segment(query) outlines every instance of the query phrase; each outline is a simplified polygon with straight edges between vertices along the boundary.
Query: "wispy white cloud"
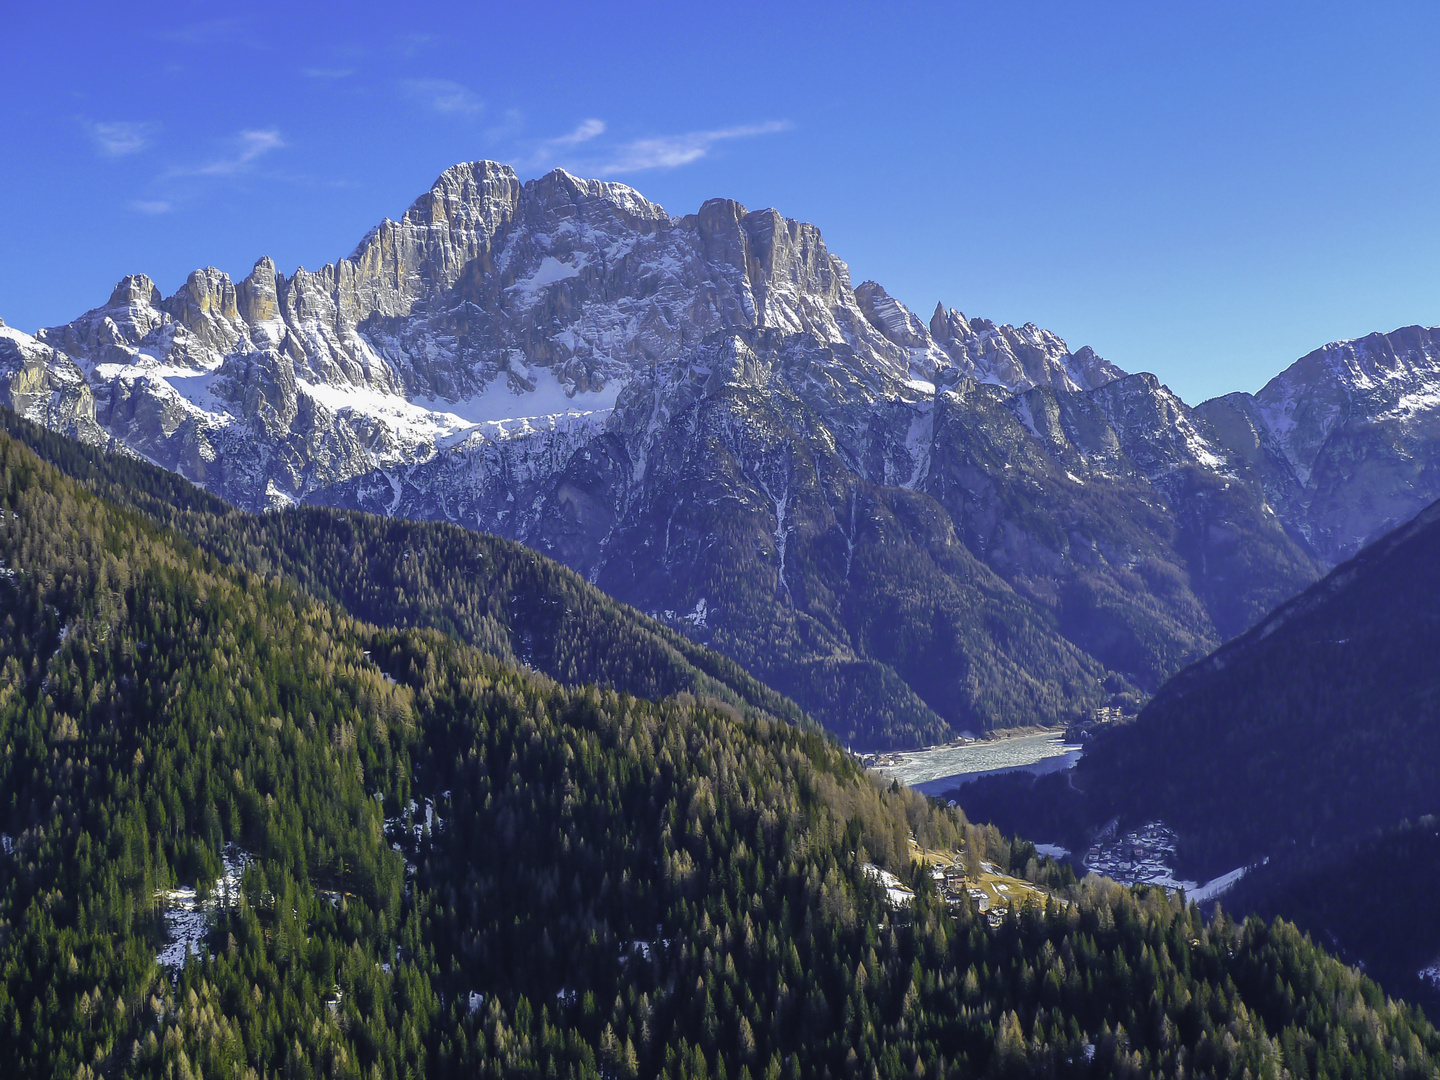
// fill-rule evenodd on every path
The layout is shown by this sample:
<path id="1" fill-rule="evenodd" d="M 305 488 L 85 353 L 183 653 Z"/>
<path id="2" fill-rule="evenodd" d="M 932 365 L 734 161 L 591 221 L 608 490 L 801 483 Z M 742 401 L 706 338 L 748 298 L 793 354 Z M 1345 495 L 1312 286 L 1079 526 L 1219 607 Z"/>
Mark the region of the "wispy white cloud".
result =
<path id="1" fill-rule="evenodd" d="M 142 196 L 127 202 L 129 210 L 148 215 L 161 215 L 189 206 L 219 184 L 249 182 L 261 177 L 268 182 L 317 183 L 306 176 L 293 176 L 265 165 L 264 159 L 288 144 L 277 129 L 243 129 L 221 143 L 214 156 L 187 164 L 174 164 L 156 176 L 145 188 Z"/>
<path id="2" fill-rule="evenodd" d="M 529 152 L 523 155 L 516 164 L 523 169 L 541 169 L 561 158 L 569 160 L 569 153 L 573 148 L 602 136 L 607 129 L 606 122 L 597 118 L 588 118 L 579 122 L 573 130 L 565 134 L 545 139 L 534 144 Z"/>
<path id="3" fill-rule="evenodd" d="M 86 129 L 99 152 L 107 157 L 120 157 L 139 152 L 150 146 L 159 126 L 150 122 L 116 121 L 112 122 L 85 122 Z"/>
<path id="4" fill-rule="evenodd" d="M 300 71 L 305 77 L 318 80 L 334 81 L 350 77 L 356 72 L 354 68 L 325 68 L 307 67 Z"/>
<path id="5" fill-rule="evenodd" d="M 616 147 L 608 157 L 591 166 L 596 175 L 606 175 L 637 172 L 660 168 L 673 168 L 691 163 L 708 155 L 718 142 L 788 131 L 793 125 L 787 121 L 770 121 L 763 123 L 633 140 Z"/>
<path id="6" fill-rule="evenodd" d="M 549 145 L 557 147 L 564 147 L 577 145 L 595 138 L 603 134 L 606 130 L 606 125 L 604 121 L 596 118 L 590 118 L 581 121 L 573 131 L 568 134 L 548 140 Z"/>
<path id="7" fill-rule="evenodd" d="M 249 171 L 260 157 L 286 145 L 278 131 L 273 129 L 247 130 L 239 132 L 233 141 L 232 152 L 225 156 L 200 165 L 173 169 L 170 176 L 231 176 Z"/>
<path id="8" fill-rule="evenodd" d="M 484 109 L 484 102 L 471 90 L 458 82 L 442 79 L 412 79 L 402 81 L 401 86 L 407 95 L 436 112 L 449 115 L 478 116 Z"/>
<path id="9" fill-rule="evenodd" d="M 794 127 L 789 121 L 781 120 L 611 143 L 604 137 L 609 129 L 603 119 L 589 118 L 581 121 L 571 132 L 534 143 L 528 153 L 523 153 L 514 160 L 518 168 L 539 169 L 558 164 L 579 175 L 606 176 L 683 166 L 704 158 L 719 144 L 726 141 L 783 132 Z"/>

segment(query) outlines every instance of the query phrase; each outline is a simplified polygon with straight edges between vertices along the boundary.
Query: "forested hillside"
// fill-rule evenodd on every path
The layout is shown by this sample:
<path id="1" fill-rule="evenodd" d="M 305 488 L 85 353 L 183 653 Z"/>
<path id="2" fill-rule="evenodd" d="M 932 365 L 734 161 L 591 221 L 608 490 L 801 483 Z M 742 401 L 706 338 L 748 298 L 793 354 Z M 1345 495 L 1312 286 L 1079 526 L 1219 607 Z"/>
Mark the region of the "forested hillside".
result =
<path id="1" fill-rule="evenodd" d="M 105 452 L 51 432 L 0 407 L 0 427 L 90 490 L 172 529 L 225 562 L 269 578 L 279 574 L 317 599 L 338 604 L 355 617 L 390 625 L 437 628 L 511 663 L 522 663 L 571 685 L 593 683 L 652 698 L 686 691 L 787 719 L 802 720 L 798 708 L 728 659 L 614 600 L 568 569 L 516 543 L 446 524 L 410 522 L 317 507 L 255 515 L 238 511 L 175 474 L 134 458 Z"/>
<path id="2" fill-rule="evenodd" d="M 1338 844 L 1291 851 L 1250 872 L 1224 900 L 1231 909 L 1283 915 L 1349 962 L 1359 964 L 1390 993 L 1422 1006 L 1429 1017 L 1440 1016 L 1440 919 L 1434 918 L 1440 889 L 1440 821 L 1431 815 Z"/>
<path id="3" fill-rule="evenodd" d="M 908 837 L 1009 865 L 1031 855 L 906 793 L 874 786 L 830 740 L 810 730 L 684 695 L 659 703 L 531 675 L 431 629 L 380 628 L 201 551 L 173 533 L 91 495 L 9 438 L 0 437 L 0 745 L 0 1063 L 14 1075 L 201 1077 L 491 1075 L 842 1076 L 1203 1073 L 1218 1075 L 1435 1075 L 1440 1039 L 1429 1025 L 1281 924 L 1205 924 L 1174 900 L 1093 883 L 990 924 L 966 905 L 948 909 L 908 863 Z M 156 956 L 176 930 L 173 887 L 196 886 L 195 954 Z M 913 904 L 893 909 L 862 869 L 872 859 L 914 881 Z M 1059 889 L 1062 879 L 1036 863 L 1030 875 Z"/>
<path id="4" fill-rule="evenodd" d="M 1085 834 L 1116 818 L 1121 829 L 1160 818 L 1178 833 L 1181 871 L 1197 880 L 1261 859 L 1349 843 L 1440 811 L 1440 571 L 1440 503 L 1352 558 L 1236 639 L 1167 682 L 1132 723 L 1101 728 L 1072 775 L 1038 782 L 1002 778 L 967 793 L 966 805 L 1002 813 L 1007 823 L 1084 845 Z"/>

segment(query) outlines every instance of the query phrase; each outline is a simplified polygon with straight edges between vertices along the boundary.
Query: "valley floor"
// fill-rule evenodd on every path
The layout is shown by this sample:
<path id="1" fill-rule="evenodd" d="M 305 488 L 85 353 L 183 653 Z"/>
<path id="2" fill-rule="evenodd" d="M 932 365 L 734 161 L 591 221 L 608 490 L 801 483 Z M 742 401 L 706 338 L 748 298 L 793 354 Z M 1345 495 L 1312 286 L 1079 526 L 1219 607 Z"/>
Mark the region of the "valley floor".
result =
<path id="1" fill-rule="evenodd" d="M 1081 746 L 1066 741 L 1062 729 L 1047 729 L 1040 732 L 965 741 L 916 751 L 862 756 L 862 764 L 925 794 L 938 794 L 980 777 L 1015 770 L 1043 773 L 1070 768 L 1080 759 Z"/>

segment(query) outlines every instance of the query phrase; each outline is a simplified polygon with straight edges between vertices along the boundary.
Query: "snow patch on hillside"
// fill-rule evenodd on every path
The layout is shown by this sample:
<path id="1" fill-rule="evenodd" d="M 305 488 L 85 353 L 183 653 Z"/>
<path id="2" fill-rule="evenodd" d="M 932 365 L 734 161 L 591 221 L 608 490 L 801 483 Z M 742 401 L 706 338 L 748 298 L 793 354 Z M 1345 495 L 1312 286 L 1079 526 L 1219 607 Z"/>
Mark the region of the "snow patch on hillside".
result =
<path id="1" fill-rule="evenodd" d="M 707 624 L 708 608 L 706 598 L 702 597 L 697 600 L 693 610 L 682 618 L 690 623 L 695 628 L 705 628 Z"/>
<path id="2" fill-rule="evenodd" d="M 584 413 L 613 409 L 623 385 L 620 380 L 610 380 L 601 390 L 572 393 L 546 368 L 526 368 L 525 375 L 535 388 L 516 392 L 503 377 L 495 379 L 479 394 L 455 402 L 431 398 L 415 398 L 413 405 L 452 424 L 461 426 L 528 418 Z"/>
<path id="3" fill-rule="evenodd" d="M 894 906 L 907 906 L 913 902 L 914 898 L 913 892 L 904 886 L 895 875 L 871 863 L 865 863 L 862 868 L 864 875 L 881 885 L 885 891 L 887 899 Z"/>
<path id="4" fill-rule="evenodd" d="M 1187 892 L 1187 897 L 1199 903 L 1208 902 L 1217 898 L 1231 888 L 1249 872 L 1250 866 L 1242 866 L 1217 877 L 1202 885 Z"/>
<path id="5" fill-rule="evenodd" d="M 201 901 L 194 886 L 187 885 L 158 892 L 155 897 L 163 908 L 168 941 L 156 957 L 157 963 L 177 974 L 192 954 L 199 955 L 211 922 L 211 914 L 222 907 L 232 907 L 238 904 L 241 892 L 241 877 L 252 856 L 235 845 L 227 845 L 222 857 L 223 872 L 210 896 Z"/>
<path id="6" fill-rule="evenodd" d="M 545 256 L 535 271 L 525 279 L 517 281 L 506 290 L 531 295 L 550 285 L 579 275 L 583 262 L 579 266 L 567 264 L 552 256 Z"/>

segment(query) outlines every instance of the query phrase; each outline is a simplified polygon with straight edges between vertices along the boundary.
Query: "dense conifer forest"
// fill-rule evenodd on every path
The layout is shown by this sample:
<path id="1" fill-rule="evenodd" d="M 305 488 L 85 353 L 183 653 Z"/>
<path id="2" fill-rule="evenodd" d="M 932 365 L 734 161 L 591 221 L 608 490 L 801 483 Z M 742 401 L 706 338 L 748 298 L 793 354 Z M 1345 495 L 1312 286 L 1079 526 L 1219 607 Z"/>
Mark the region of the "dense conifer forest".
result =
<path id="1" fill-rule="evenodd" d="M 344 516 L 311 534 L 305 516 L 253 519 L 223 539 L 225 508 L 144 474 L 120 507 L 102 496 L 116 479 L 70 461 L 75 481 L 13 438 L 0 435 L 0 1064 L 16 1077 L 393 1078 L 428 1076 L 799 1077 L 1206 1075 L 1242 1077 L 1437 1076 L 1440 1037 L 1423 1018 L 1282 922 L 1206 920 L 1172 896 L 1070 878 L 1027 845 L 863 774 L 842 749 L 765 690 L 575 589 L 536 595 L 576 607 L 612 638 L 588 652 L 582 624 L 527 654 L 504 608 L 446 581 L 475 565 L 440 558 L 410 578 L 377 524 Z M 1034 882 L 1045 897 L 990 914 L 942 899 L 928 870 L 911 861 L 918 846 L 982 859 Z M 175 931 L 172 892 L 190 886 L 201 917 L 192 953 L 156 961 Z M 305 578 L 310 558 L 361 545 L 350 575 Z M 865 867 L 884 866 L 913 887 L 913 900 L 896 905 Z M 528 580 L 567 580 L 537 560 Z M 177 524 L 210 514 L 214 533 Z"/>
<path id="2" fill-rule="evenodd" d="M 1440 1016 L 1440 920 L 1435 917 L 1440 889 L 1440 821 L 1432 814 L 1334 845 L 1292 850 L 1253 870 L 1225 900 L 1232 908 L 1266 914 L 1282 913 L 1348 962 L 1359 964 L 1390 993 L 1422 1006 L 1428 1017 Z"/>

